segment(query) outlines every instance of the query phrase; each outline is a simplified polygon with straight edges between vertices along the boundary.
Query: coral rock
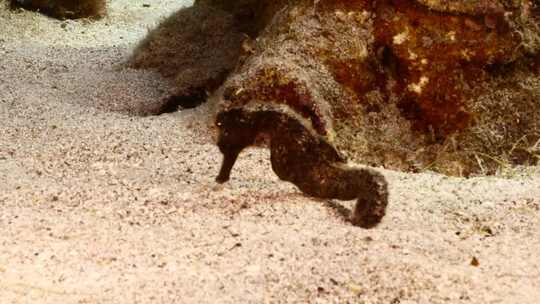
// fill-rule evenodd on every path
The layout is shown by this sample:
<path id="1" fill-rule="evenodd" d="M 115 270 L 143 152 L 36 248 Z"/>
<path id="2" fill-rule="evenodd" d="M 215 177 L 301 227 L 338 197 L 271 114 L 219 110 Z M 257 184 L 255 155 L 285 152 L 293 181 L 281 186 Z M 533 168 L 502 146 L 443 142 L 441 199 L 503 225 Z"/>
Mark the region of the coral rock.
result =
<path id="1" fill-rule="evenodd" d="M 237 54 L 233 65 L 228 66 L 220 84 L 217 123 L 219 130 L 218 145 L 226 157 L 217 181 L 226 181 L 237 157 L 242 149 L 263 139 L 268 140 L 274 170 L 280 178 L 294 183 L 307 194 L 323 198 L 358 199 L 353 222 L 365 227 L 372 227 L 383 218 L 388 196 L 385 178 L 374 170 L 349 165 L 347 161 L 408 171 L 431 170 L 454 175 L 489 174 L 506 164 L 535 164 L 540 156 L 540 80 L 538 76 L 540 41 L 540 5 L 534 1 L 388 0 L 378 1 L 356 0 L 279 1 L 251 0 L 236 1 L 198 0 L 192 10 L 213 8 L 233 19 L 234 30 L 224 32 L 217 28 L 207 28 L 203 38 L 215 31 L 227 37 L 244 37 L 242 41 L 227 45 L 227 52 Z M 217 87 L 214 76 L 197 80 L 199 88 Z M 210 59 L 189 62 L 191 67 L 204 66 Z M 202 57 L 217 50 L 202 50 Z"/>

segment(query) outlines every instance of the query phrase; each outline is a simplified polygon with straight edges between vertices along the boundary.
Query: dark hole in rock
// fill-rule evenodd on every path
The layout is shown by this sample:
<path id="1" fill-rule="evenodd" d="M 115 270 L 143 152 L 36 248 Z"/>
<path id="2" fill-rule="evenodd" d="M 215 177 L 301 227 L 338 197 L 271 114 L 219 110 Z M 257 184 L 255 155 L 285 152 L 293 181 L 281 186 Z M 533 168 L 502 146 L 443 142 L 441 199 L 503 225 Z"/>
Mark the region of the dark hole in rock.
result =
<path id="1" fill-rule="evenodd" d="M 176 95 L 168 97 L 165 102 L 162 106 L 160 110 L 155 114 L 158 115 L 169 113 L 172 113 L 182 109 L 189 109 L 194 108 L 200 105 L 206 101 L 207 95 L 204 89 L 197 89 L 193 94 L 187 95 Z"/>

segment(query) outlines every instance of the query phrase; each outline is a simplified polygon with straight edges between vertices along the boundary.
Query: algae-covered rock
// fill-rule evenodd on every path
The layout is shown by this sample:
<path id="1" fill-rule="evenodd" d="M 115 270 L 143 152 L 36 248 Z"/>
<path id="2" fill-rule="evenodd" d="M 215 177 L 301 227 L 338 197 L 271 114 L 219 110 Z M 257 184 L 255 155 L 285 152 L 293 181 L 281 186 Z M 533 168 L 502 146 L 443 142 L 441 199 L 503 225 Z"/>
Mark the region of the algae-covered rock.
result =
<path id="1" fill-rule="evenodd" d="M 236 158 L 242 149 L 263 139 L 268 141 L 274 171 L 283 179 L 293 182 L 304 192 L 319 198 L 359 199 L 353 222 L 369 228 L 382 219 L 387 201 L 386 181 L 376 170 L 351 166 L 350 162 L 407 171 L 433 170 L 453 175 L 491 174 L 503 165 L 537 163 L 540 153 L 540 82 L 538 76 L 540 41 L 540 5 L 532 1 L 514 1 L 388 0 L 378 1 L 356 0 L 241 1 L 199 0 L 191 10 L 206 10 L 211 7 L 233 19 L 234 30 L 207 27 L 199 42 L 183 40 L 177 43 L 204 44 L 211 33 L 234 37 L 242 34 L 244 39 L 226 50 L 236 52 L 236 60 L 219 83 L 217 123 L 219 130 L 218 145 L 226 157 L 218 181 L 226 181 Z M 218 88 L 210 76 L 207 82 L 197 80 L 198 86 Z M 183 61 L 200 55 L 181 51 Z M 196 68 L 200 63 L 192 59 L 190 69 Z"/>
<path id="2" fill-rule="evenodd" d="M 341 153 L 356 162 L 409 171 L 432 169 L 446 174 L 463 175 L 494 173 L 503 164 L 534 164 L 538 159 L 539 120 L 540 110 L 538 78 L 534 68 L 540 46 L 539 5 L 530 1 L 433 1 L 297 1 L 273 10 L 274 16 L 254 42 L 254 53 L 240 65 L 224 86 L 224 110 L 256 104 L 284 105 L 307 120 L 311 128 L 324 137 Z"/>
<path id="3" fill-rule="evenodd" d="M 240 54 L 240 50 L 245 37 L 236 19 L 229 13 L 217 8 L 201 4 L 194 7 L 186 8 L 168 17 L 141 42 L 130 59 L 128 65 L 133 68 L 155 70 L 171 81 L 174 87 L 170 97 L 160 109 L 156 109 L 156 113 L 174 111 L 179 106 L 186 108 L 195 106 L 206 100 L 207 94 L 220 86 L 233 68 L 237 65 Z"/>

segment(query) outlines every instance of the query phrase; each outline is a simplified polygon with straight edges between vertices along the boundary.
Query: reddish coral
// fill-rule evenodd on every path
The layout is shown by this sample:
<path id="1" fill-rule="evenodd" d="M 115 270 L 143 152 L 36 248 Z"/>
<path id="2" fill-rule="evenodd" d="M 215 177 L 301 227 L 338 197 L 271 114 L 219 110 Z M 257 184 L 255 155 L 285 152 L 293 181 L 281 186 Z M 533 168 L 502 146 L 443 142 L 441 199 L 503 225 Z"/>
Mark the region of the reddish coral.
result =
<path id="1" fill-rule="evenodd" d="M 474 97 L 476 84 L 485 79 L 485 69 L 488 65 L 509 63 L 520 54 L 515 52 L 520 42 L 515 33 L 511 31 L 502 14 L 496 9 L 494 13 L 474 15 L 436 12 L 412 1 L 381 1 L 377 8 L 377 15 L 375 27 L 375 35 L 377 42 L 389 48 L 398 61 L 399 84 L 395 93 L 401 95 L 400 107 L 408 119 L 414 120 L 417 128 L 427 131 L 431 128 L 438 134 L 445 136 L 465 129 L 470 124 L 471 114 L 465 107 L 465 101 Z"/>

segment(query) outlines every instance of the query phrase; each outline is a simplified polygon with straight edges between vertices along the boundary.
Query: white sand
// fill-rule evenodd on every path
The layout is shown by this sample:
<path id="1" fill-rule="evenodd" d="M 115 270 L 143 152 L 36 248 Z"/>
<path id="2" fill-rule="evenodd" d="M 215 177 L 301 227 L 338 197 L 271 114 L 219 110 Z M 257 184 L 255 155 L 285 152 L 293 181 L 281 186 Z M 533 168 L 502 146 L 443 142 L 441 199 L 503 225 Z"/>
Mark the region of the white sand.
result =
<path id="1" fill-rule="evenodd" d="M 78 21 L 61 22 L 28 12 L 14 14 L 0 9 L 0 229 L 0 303 L 390 303 L 538 303 L 540 296 L 540 168 L 509 172 L 510 177 L 489 177 L 466 180 L 430 174 L 415 175 L 386 171 L 391 187 L 391 201 L 387 216 L 378 228 L 365 230 L 348 225 L 328 203 L 305 197 L 291 185 L 279 181 L 271 171 L 266 149 L 252 149 L 242 154 L 229 184 L 218 188 L 213 181 L 222 158 L 213 141 L 211 126 L 212 105 L 155 117 L 134 116 L 159 101 L 168 88 L 156 74 L 117 68 L 137 42 L 159 18 L 190 2 L 175 0 L 113 0 L 109 17 L 94 24 Z M 474 256 L 480 262 L 478 267 L 470 265 Z M 150 9 L 141 7 L 144 2 L 151 3 Z"/>

